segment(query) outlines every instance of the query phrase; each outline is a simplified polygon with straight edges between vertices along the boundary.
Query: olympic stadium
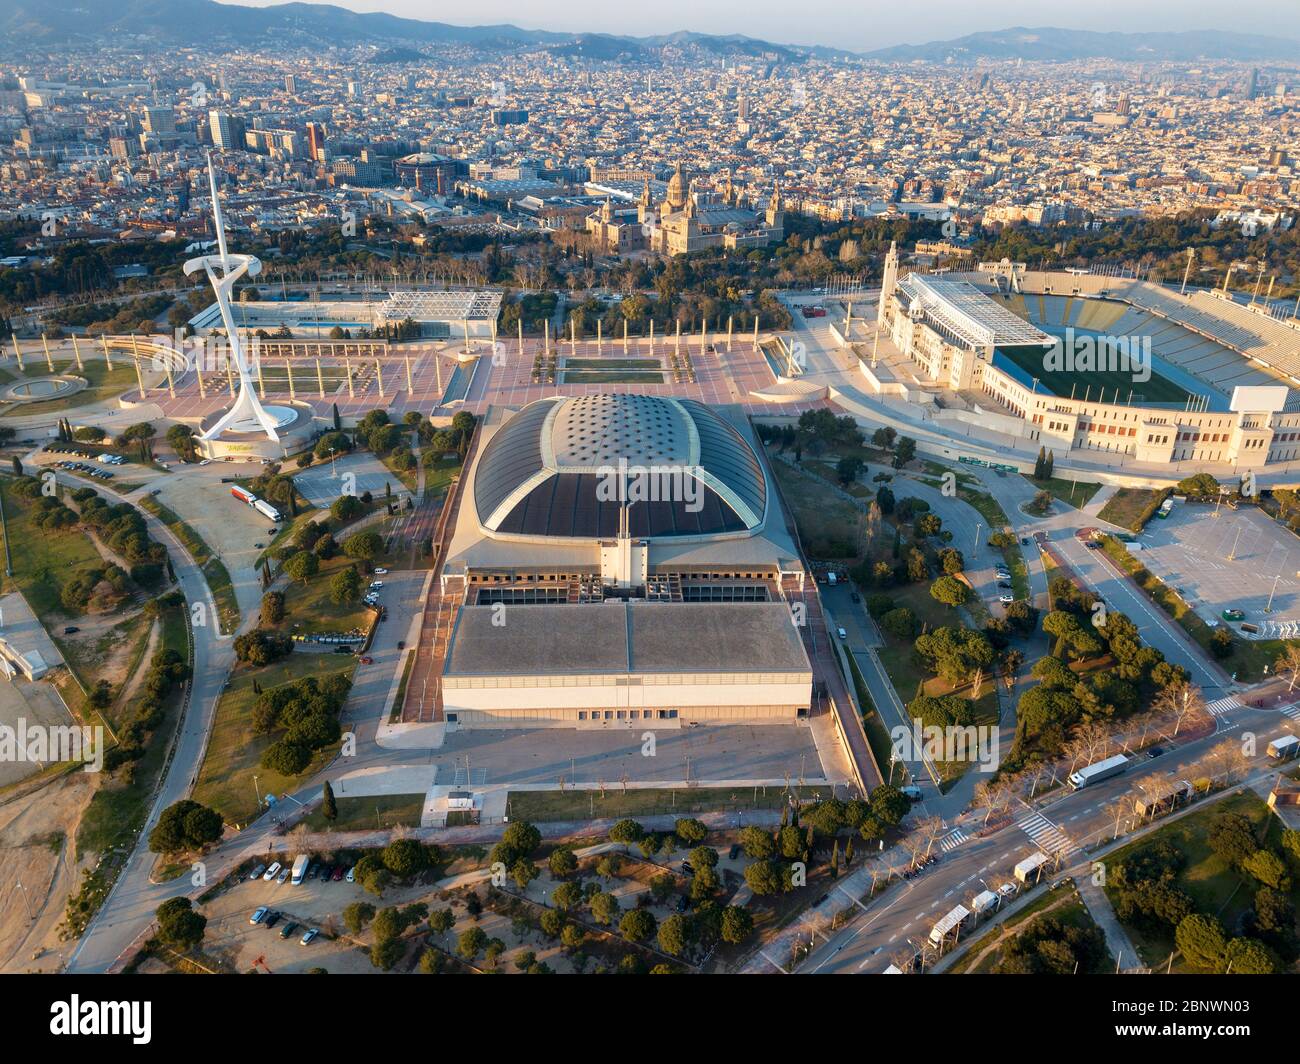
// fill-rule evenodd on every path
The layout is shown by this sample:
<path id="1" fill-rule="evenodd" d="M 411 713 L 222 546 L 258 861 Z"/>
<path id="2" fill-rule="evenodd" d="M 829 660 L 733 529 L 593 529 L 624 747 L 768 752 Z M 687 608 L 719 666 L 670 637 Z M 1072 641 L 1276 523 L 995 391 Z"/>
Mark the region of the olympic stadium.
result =
<path id="1" fill-rule="evenodd" d="M 1105 452 L 1159 467 L 1182 462 L 1225 465 L 1236 471 L 1255 470 L 1300 459 L 1300 323 L 1265 304 L 1242 304 L 1217 291 L 1183 292 L 1144 280 L 1072 272 L 1030 271 L 1015 262 L 984 263 L 971 272 L 899 275 L 896 253 L 890 252 L 876 324 L 912 366 L 917 381 L 962 395 L 985 426 L 1066 457 L 1073 452 Z M 866 360 L 861 370 L 878 392 L 884 388 Z"/>

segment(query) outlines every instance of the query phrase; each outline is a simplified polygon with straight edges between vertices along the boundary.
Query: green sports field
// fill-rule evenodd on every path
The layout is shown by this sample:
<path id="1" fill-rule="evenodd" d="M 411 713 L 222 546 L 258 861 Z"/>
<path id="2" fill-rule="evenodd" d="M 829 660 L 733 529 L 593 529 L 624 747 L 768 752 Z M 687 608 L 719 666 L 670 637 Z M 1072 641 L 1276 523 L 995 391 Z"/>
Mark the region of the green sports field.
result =
<path id="1" fill-rule="evenodd" d="M 1044 349 L 1034 346 L 998 347 L 997 352 L 1032 377 L 1038 378 L 1040 391 L 1044 389 L 1059 397 L 1098 400 L 1117 402 L 1186 404 L 1190 394 L 1183 388 L 1152 370 L 1149 379 L 1134 383 L 1132 372 L 1118 370 L 1098 369 L 1083 371 L 1045 369 Z"/>

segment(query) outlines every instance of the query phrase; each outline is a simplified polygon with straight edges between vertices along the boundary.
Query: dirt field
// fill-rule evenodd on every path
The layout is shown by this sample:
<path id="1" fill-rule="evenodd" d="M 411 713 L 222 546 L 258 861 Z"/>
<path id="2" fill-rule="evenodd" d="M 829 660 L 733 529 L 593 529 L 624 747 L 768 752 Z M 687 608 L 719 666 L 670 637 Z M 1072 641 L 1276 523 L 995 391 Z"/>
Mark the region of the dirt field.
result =
<path id="1" fill-rule="evenodd" d="M 57 781 L 0 806 L 0 861 L 4 868 L 4 886 L 0 888 L 0 972 L 56 971 L 75 944 L 58 940 L 57 928 L 63 917 L 65 901 L 80 881 L 81 869 L 71 865 L 71 844 L 81 817 L 96 784 L 97 776 L 76 771 Z M 85 863 L 93 862 L 92 854 Z"/>

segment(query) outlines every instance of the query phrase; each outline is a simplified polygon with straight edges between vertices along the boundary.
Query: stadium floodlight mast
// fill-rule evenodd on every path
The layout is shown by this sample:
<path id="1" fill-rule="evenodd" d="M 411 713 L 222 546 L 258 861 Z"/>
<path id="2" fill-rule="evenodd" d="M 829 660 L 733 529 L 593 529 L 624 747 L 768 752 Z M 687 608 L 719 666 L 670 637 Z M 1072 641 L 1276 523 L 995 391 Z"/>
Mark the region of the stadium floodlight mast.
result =
<path id="1" fill-rule="evenodd" d="M 235 284 L 244 276 L 253 277 L 261 272 L 262 264 L 256 256 L 228 252 L 212 157 L 210 152 L 207 156 L 209 182 L 219 254 L 202 256 L 191 259 L 184 264 L 183 271 L 188 276 L 201 269 L 205 271 L 214 291 L 230 349 L 239 377 L 239 394 L 228 411 L 199 438 L 206 440 L 214 439 L 233 426 L 260 425 L 272 441 L 279 442 L 275 418 L 264 409 L 257 395 L 231 310 L 230 297 Z"/>

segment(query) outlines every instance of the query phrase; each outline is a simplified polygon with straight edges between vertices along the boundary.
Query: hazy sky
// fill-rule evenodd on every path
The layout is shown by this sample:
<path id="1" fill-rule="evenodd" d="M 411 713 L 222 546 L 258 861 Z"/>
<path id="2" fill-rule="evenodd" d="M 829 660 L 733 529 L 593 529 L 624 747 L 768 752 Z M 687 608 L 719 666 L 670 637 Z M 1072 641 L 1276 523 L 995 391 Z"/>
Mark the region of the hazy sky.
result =
<path id="1" fill-rule="evenodd" d="M 1108 31 L 1227 29 L 1239 32 L 1300 37 L 1294 0 L 1235 0 L 1228 6 L 1197 0 L 1094 0 L 1066 3 L 1037 0 L 999 0 L 994 5 L 971 0 L 924 0 L 920 3 L 874 0 L 744 0 L 650 0 L 628 5 L 604 0 L 476 0 L 471 4 L 432 3 L 427 0 L 331 0 L 356 11 L 383 11 L 400 16 L 465 25 L 508 23 L 531 29 L 604 32 L 643 36 L 682 30 L 716 33 L 740 33 L 781 43 L 834 45 L 858 51 L 900 43 L 921 43 L 1014 26 L 1056 26 Z M 277 0 L 233 0 L 265 7 Z"/>

